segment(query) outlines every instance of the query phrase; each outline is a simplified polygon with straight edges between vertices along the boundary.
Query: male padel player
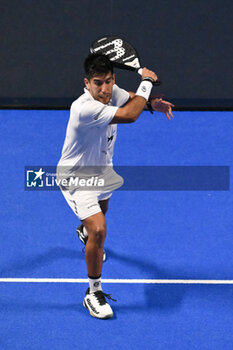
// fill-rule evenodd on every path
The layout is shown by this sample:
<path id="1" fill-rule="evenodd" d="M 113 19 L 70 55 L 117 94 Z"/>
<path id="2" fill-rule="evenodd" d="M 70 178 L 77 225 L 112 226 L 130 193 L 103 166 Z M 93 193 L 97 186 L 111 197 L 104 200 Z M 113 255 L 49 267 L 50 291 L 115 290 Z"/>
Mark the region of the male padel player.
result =
<path id="1" fill-rule="evenodd" d="M 101 278 L 106 228 L 105 214 L 108 208 L 108 203 L 113 190 L 121 186 L 123 182 L 122 178 L 114 172 L 102 171 L 112 167 L 113 150 L 117 132 L 117 124 L 135 122 L 145 107 L 149 99 L 153 83 L 157 78 L 156 74 L 144 67 L 142 71 L 142 80 L 136 92 L 128 92 L 118 87 L 115 83 L 115 76 L 112 62 L 105 56 L 97 54 L 90 54 L 86 59 L 84 65 L 86 76 L 84 80 L 86 87 L 83 94 L 72 103 L 69 120 L 61 158 L 58 165 L 58 171 L 65 168 L 67 179 L 75 168 L 86 167 L 93 169 L 93 175 L 98 175 L 96 169 L 101 166 L 101 175 L 108 181 L 108 185 L 103 188 L 99 187 L 95 190 L 82 190 L 78 187 L 72 186 L 68 188 L 61 187 L 63 195 L 74 212 L 82 222 L 77 231 L 80 239 L 85 245 L 85 255 L 89 284 L 83 304 L 94 318 L 109 318 L 113 316 L 113 311 L 105 298 L 111 299 L 110 295 L 106 294 L 102 291 Z M 152 99 L 150 103 L 153 110 L 163 112 L 169 120 L 172 115 L 172 104 L 161 99 Z"/>

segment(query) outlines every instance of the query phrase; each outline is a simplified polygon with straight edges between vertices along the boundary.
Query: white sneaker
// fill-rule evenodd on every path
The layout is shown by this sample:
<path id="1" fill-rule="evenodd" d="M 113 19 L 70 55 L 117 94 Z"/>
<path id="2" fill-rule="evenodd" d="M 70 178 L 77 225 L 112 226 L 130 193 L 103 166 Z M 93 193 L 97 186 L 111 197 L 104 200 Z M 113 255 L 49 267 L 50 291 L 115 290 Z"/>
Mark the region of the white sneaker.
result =
<path id="1" fill-rule="evenodd" d="M 94 318 L 106 319 L 111 318 L 113 315 L 113 311 L 110 305 L 106 302 L 105 297 L 114 301 L 117 301 L 113 299 L 112 299 L 110 295 L 108 294 L 103 293 L 103 291 L 97 291 L 93 293 L 90 293 L 90 289 L 88 288 L 86 292 L 86 295 L 83 302 L 83 306 L 87 309 L 89 310 L 91 316 L 96 317 Z"/>

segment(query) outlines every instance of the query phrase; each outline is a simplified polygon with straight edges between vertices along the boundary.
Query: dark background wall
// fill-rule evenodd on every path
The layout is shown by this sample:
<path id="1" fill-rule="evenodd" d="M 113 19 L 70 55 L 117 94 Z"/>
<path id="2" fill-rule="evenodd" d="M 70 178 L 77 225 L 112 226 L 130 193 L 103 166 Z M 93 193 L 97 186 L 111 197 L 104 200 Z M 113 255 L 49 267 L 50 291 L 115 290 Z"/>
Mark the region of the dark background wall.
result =
<path id="1" fill-rule="evenodd" d="M 89 52 L 89 47 L 93 40 L 108 34 L 123 36 L 135 46 L 140 54 L 143 65 L 155 71 L 163 82 L 162 86 L 154 89 L 154 93 L 164 93 L 166 98 L 176 103 L 178 108 L 204 108 L 233 107 L 232 82 L 233 75 L 232 67 L 233 47 L 232 43 L 233 25 L 232 17 L 233 9 L 233 0 L 127 0 L 0 0 L 0 31 L 1 35 L 0 46 L 0 103 L 2 107 L 10 106 L 67 107 L 83 90 L 83 60 Z M 140 80 L 136 73 L 117 70 L 117 83 L 126 89 L 135 90 Z"/>

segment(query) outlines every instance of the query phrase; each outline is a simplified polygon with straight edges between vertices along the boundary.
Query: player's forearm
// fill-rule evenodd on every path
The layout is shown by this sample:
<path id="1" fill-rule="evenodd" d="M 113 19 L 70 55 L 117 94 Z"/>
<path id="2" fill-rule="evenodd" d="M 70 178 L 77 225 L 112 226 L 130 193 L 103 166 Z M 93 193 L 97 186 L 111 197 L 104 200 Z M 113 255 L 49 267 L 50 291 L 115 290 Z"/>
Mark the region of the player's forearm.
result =
<path id="1" fill-rule="evenodd" d="M 140 96 L 135 95 L 124 107 L 119 107 L 112 121 L 112 123 L 131 123 L 136 121 L 140 115 L 144 108 L 146 103 L 146 99 Z"/>
<path id="2" fill-rule="evenodd" d="M 134 122 L 135 121 L 136 121 L 145 107 L 146 103 L 147 103 L 146 99 L 140 96 L 136 95 L 134 95 L 134 97 L 124 106 L 125 110 L 124 111 L 128 117 L 132 118 Z"/>
<path id="3" fill-rule="evenodd" d="M 145 102 L 144 109 L 146 110 L 150 110 L 151 112 L 152 108 L 153 107 L 149 107 L 150 103 L 149 101 L 151 101 L 151 97 L 149 100 Z M 130 96 L 129 101 L 133 99 L 135 95 L 135 92 L 129 91 L 128 92 Z M 154 97 L 153 100 L 155 103 L 160 101 L 162 99 L 160 98 Z"/>
<path id="4" fill-rule="evenodd" d="M 152 72 L 144 68 L 143 71 L 144 71 L 143 75 L 148 72 L 148 77 L 143 77 L 142 81 L 139 86 L 134 96 L 133 93 L 129 93 L 130 95 L 130 101 L 125 105 L 122 107 L 118 108 L 118 109 L 111 123 L 128 123 L 135 122 L 145 107 L 145 105 L 149 98 L 153 84 L 154 79 L 149 75 L 156 75 Z"/>

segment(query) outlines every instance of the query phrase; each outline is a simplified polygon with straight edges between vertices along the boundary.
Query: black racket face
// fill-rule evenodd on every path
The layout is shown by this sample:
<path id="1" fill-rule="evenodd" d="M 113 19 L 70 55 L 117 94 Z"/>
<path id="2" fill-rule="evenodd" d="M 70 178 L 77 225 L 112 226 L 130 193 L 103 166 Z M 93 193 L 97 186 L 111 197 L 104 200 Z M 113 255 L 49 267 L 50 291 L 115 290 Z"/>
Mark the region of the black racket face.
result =
<path id="1" fill-rule="evenodd" d="M 106 37 L 96 40 L 92 45 L 90 51 L 93 53 L 98 53 L 106 55 L 111 61 L 113 61 L 115 66 L 124 69 L 137 71 L 140 67 L 140 63 L 138 54 L 134 47 L 129 43 L 123 39 L 115 36 L 110 36 Z"/>

